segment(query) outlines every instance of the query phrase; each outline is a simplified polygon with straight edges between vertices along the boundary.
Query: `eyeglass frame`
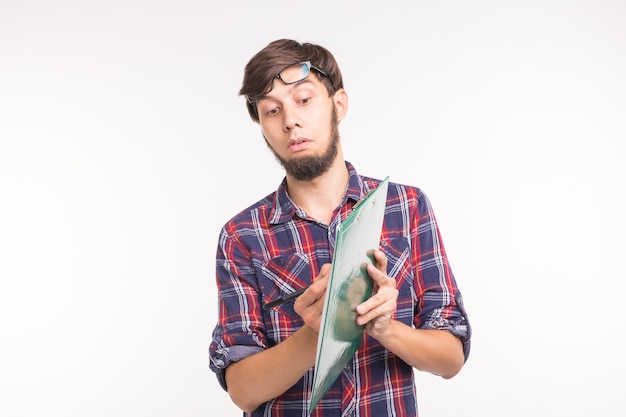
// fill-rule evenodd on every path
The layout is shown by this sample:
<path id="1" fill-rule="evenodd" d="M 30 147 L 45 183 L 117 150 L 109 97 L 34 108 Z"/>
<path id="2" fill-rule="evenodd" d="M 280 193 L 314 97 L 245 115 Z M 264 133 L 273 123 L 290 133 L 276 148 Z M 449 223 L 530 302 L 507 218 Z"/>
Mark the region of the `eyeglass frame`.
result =
<path id="1" fill-rule="evenodd" d="M 255 100 L 264 95 L 270 92 L 273 88 L 274 79 L 278 79 L 286 85 L 289 85 L 297 83 L 308 78 L 311 73 L 311 69 L 316 71 L 323 76 L 331 79 L 327 73 L 311 63 L 310 61 L 301 61 L 286 66 L 282 69 L 272 78 L 270 88 L 266 92 L 256 96 L 246 96 L 248 102 L 253 105 Z M 307 68 L 307 73 L 304 77 L 292 82 L 287 82 L 281 77 L 281 73 L 288 69 L 298 65 L 305 65 Z"/>

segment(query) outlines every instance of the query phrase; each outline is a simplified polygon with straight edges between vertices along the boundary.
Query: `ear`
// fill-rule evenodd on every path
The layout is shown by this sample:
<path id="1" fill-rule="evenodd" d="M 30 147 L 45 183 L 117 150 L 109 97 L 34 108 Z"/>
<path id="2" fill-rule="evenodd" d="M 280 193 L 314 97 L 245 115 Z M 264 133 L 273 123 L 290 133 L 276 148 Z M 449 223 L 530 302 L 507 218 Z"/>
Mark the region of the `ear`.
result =
<path id="1" fill-rule="evenodd" d="M 337 114 L 337 119 L 340 121 L 344 119 L 347 113 L 348 109 L 348 96 L 346 91 L 342 88 L 335 92 L 333 99 L 336 108 Z"/>

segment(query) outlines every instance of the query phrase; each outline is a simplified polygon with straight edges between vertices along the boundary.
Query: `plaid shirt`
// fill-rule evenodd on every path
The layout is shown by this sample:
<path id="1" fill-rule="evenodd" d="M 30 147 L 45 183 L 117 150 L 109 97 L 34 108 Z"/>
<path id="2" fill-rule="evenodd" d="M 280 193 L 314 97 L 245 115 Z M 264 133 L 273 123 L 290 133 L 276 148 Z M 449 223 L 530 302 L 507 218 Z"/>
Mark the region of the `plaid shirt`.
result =
<path id="1" fill-rule="evenodd" d="M 335 212 L 329 226 L 311 218 L 290 200 L 284 180 L 276 191 L 237 215 L 225 224 L 219 236 L 216 264 L 219 295 L 219 317 L 209 349 L 210 366 L 226 390 L 225 369 L 229 364 L 282 342 L 304 324 L 290 302 L 268 311 L 263 310 L 262 305 L 280 296 L 308 286 L 323 264 L 332 262 L 336 224 L 348 216 L 353 206 L 381 181 L 359 176 L 352 165 L 346 162 L 350 174 L 349 183 L 343 202 Z M 430 203 L 424 193 L 417 188 L 390 182 L 387 199 L 380 248 L 388 258 L 387 274 L 396 280 L 399 294 L 395 319 L 421 329 L 441 329 L 451 332 L 462 340 L 466 360 L 469 353 L 471 329 L 451 270 Z M 361 346 L 313 412 L 312 417 L 347 416 L 418 416 L 413 369 L 371 337 L 364 334 Z M 314 369 L 310 369 L 297 383 L 282 395 L 261 405 L 251 416 L 306 416 L 313 380 Z"/>

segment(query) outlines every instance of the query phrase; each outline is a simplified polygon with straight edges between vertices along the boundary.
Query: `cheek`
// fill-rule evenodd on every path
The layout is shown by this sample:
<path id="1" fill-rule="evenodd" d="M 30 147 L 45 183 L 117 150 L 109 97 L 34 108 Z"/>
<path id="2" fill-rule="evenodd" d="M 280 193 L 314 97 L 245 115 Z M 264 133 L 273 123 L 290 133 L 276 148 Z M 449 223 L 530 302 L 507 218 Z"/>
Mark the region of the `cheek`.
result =
<path id="1" fill-rule="evenodd" d="M 273 150 L 272 151 L 276 152 L 277 148 L 276 146 L 279 139 L 278 133 L 274 130 L 270 128 L 267 127 L 269 126 L 261 126 L 261 133 L 267 146 L 271 148 Z"/>
<path id="2" fill-rule="evenodd" d="M 261 120 L 260 125 L 262 134 L 268 139 L 277 134 L 282 130 L 279 123 L 278 124 L 276 119 L 266 120 Z"/>

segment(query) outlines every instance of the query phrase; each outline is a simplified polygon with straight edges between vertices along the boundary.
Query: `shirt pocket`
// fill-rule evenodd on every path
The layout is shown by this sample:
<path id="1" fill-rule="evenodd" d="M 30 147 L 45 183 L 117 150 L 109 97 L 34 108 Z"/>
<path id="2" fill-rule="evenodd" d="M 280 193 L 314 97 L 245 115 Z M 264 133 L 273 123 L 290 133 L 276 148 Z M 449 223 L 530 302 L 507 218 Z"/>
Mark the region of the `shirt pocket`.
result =
<path id="1" fill-rule="evenodd" d="M 299 290 L 307 287 L 312 281 L 310 261 L 308 256 L 303 253 L 293 253 L 291 254 L 273 258 L 261 264 L 256 268 L 256 272 L 263 304 L 276 300 L 279 297 L 287 295 Z M 290 314 L 296 314 L 293 308 L 293 304 L 295 300 L 290 300 L 274 308 L 275 309 Z"/>
<path id="2" fill-rule="evenodd" d="M 386 255 L 388 260 L 387 269 L 387 274 L 396 280 L 396 286 L 399 292 L 395 319 L 411 326 L 415 315 L 414 308 L 417 303 L 414 287 L 414 270 L 411 263 L 411 247 L 407 237 L 398 237 L 381 242 L 381 249 Z"/>

